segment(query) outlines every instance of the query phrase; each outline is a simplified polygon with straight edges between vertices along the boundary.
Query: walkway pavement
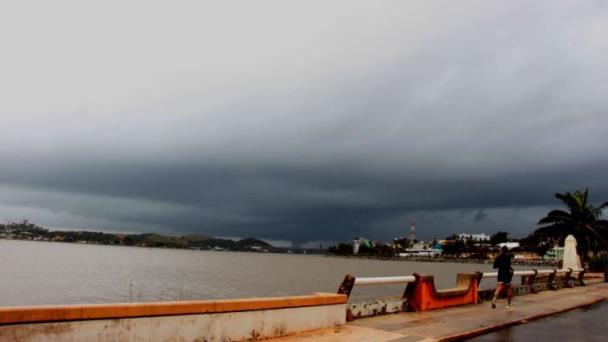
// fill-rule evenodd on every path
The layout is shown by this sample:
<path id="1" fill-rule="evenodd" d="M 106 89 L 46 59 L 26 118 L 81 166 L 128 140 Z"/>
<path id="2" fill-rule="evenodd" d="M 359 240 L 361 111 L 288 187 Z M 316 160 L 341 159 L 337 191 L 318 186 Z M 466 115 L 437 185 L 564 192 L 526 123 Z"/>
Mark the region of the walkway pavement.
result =
<path id="1" fill-rule="evenodd" d="M 600 283 L 585 287 L 569 288 L 556 291 L 544 291 L 537 294 L 531 294 L 514 297 L 513 310 L 507 310 L 505 300 L 499 301 L 496 309 L 492 310 L 489 302 L 437 310 L 415 313 L 411 312 L 394 314 L 356 320 L 342 327 L 331 329 L 325 329 L 294 336 L 273 339 L 280 342 L 294 341 L 390 341 L 394 342 L 435 341 L 444 341 L 459 340 L 519 324 L 524 324 L 533 320 L 585 306 L 604 300 L 608 300 L 608 283 Z"/>

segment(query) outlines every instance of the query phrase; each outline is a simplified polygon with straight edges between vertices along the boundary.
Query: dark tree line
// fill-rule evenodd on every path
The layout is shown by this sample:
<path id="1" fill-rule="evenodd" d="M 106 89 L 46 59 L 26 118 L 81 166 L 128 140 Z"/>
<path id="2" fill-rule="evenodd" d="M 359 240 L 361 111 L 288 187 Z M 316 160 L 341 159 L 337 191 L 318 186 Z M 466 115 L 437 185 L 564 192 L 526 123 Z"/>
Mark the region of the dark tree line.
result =
<path id="1" fill-rule="evenodd" d="M 196 248 L 207 249 L 215 247 L 231 250 L 249 250 L 253 247 L 261 247 L 269 250 L 273 248 L 270 244 L 260 240 L 252 238 L 248 238 L 236 241 L 229 239 L 222 239 L 201 235 L 171 236 L 150 233 L 138 234 L 121 234 L 86 231 L 53 231 L 36 225 L 26 220 L 19 222 L 13 222 L 5 224 L 0 224 L 0 233 L 7 237 L 14 239 L 59 241 L 64 242 L 83 242 L 95 244 L 153 247 L 176 248 Z"/>

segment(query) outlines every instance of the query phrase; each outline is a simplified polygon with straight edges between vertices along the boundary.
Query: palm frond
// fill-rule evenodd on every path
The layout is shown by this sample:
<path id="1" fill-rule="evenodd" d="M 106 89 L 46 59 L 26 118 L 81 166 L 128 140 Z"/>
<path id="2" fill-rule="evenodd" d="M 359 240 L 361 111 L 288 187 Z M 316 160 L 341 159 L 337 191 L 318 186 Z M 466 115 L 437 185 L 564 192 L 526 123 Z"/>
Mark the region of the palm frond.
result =
<path id="1" fill-rule="evenodd" d="M 598 207 L 594 206 L 589 203 L 589 188 L 587 187 L 583 190 L 577 190 L 573 192 L 555 193 L 555 197 L 562 201 L 568 210 L 552 210 L 544 217 L 538 221 L 539 228 L 533 234 L 549 237 L 557 237 L 562 238 L 569 234 L 573 234 L 579 242 L 582 249 L 587 251 L 589 238 L 590 238 L 608 247 L 608 220 L 601 220 L 602 210 L 608 207 L 608 202 L 604 202 Z"/>
<path id="2" fill-rule="evenodd" d="M 594 222 L 595 226 L 601 228 L 599 229 L 604 229 L 608 230 L 608 220 L 598 220 Z"/>
<path id="3" fill-rule="evenodd" d="M 555 197 L 559 199 L 573 212 L 575 212 L 579 206 L 578 202 L 576 198 L 576 195 L 569 192 L 565 192 L 567 193 L 555 193 Z"/>
<path id="4" fill-rule="evenodd" d="M 592 235 L 606 247 L 608 247 L 608 242 L 595 228 L 590 225 L 585 225 L 585 228 L 592 233 Z"/>
<path id="5" fill-rule="evenodd" d="M 557 237 L 559 238 L 564 237 L 568 234 L 572 233 L 572 229 L 567 226 L 568 225 L 559 224 L 555 224 L 553 225 L 541 227 L 535 230 L 534 234 L 536 235 L 548 237 Z"/>
<path id="6" fill-rule="evenodd" d="M 538 224 L 559 223 L 562 223 L 571 222 L 572 220 L 571 214 L 563 210 L 552 210 L 543 218 L 541 218 L 538 222 Z"/>
<path id="7" fill-rule="evenodd" d="M 583 197 L 585 204 L 588 202 L 589 187 L 586 187 L 585 190 L 582 195 L 583 195 Z"/>

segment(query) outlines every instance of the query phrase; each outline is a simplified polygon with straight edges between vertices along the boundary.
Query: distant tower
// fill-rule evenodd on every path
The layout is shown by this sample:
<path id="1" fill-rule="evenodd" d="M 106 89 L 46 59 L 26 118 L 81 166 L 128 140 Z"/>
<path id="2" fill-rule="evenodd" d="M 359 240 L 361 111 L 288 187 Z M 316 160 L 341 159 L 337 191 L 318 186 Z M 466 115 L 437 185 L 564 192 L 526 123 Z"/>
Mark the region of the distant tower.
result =
<path id="1" fill-rule="evenodd" d="M 411 222 L 410 233 L 410 239 L 412 243 L 414 242 L 416 238 L 415 233 L 416 229 L 415 225 L 415 221 L 413 221 Z"/>

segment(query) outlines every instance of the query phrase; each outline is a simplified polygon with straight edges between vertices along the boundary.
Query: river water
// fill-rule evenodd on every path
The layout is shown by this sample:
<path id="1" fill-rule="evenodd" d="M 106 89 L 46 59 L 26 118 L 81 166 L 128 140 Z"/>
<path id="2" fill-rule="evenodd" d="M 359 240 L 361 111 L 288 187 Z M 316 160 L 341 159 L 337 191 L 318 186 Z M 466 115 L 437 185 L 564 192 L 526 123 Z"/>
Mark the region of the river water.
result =
<path id="1" fill-rule="evenodd" d="M 313 292 L 335 292 L 345 274 L 349 273 L 358 276 L 375 276 L 408 275 L 414 272 L 435 275 L 437 288 L 453 287 L 457 272 L 489 271 L 492 265 L 371 260 L 308 255 L 227 252 L 90 245 L 30 241 L 0 240 L 0 306 L 18 305 L 82 303 L 102 303 L 136 301 L 206 299 L 309 294 Z M 356 288 L 353 292 L 353 300 L 402 295 L 404 286 L 390 286 Z"/>

